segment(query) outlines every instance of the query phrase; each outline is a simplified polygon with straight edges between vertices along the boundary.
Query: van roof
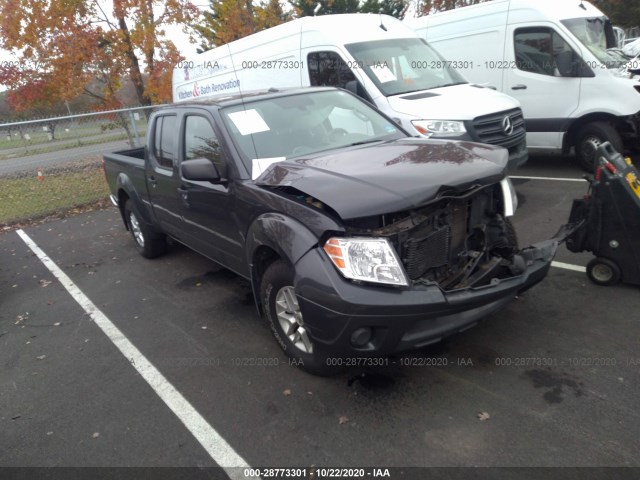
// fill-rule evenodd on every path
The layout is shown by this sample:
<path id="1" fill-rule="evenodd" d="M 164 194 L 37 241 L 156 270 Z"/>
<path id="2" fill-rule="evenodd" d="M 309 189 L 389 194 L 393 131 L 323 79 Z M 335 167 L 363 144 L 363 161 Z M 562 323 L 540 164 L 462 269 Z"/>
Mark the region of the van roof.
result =
<path id="1" fill-rule="evenodd" d="M 267 90 L 256 90 L 227 96 L 219 95 L 197 100 L 191 100 L 174 104 L 168 105 L 159 109 L 157 111 L 168 109 L 199 106 L 202 107 L 210 107 L 212 106 L 220 108 L 240 104 L 248 100 L 261 99 L 259 100 L 281 97 L 291 95 L 316 92 L 339 90 L 334 87 L 319 86 L 317 87 L 271 88 Z"/>
<path id="2" fill-rule="evenodd" d="M 317 16 L 311 17 L 307 15 L 242 38 L 228 44 L 234 47 L 232 51 L 242 50 L 253 45 L 261 45 L 266 41 L 303 32 L 316 32 L 327 41 L 327 45 L 346 44 L 369 40 L 385 39 L 390 37 L 397 38 L 398 36 L 415 37 L 415 33 L 396 18 L 388 15 L 364 13 L 354 13 L 350 14 L 338 14 Z M 204 57 L 209 52 L 205 52 L 192 58 L 195 60 L 200 57 Z"/>
<path id="3" fill-rule="evenodd" d="M 581 0 L 495 0 L 491 1 L 454 9 L 416 18 L 408 18 L 403 22 L 413 28 L 429 25 L 435 18 L 445 22 L 447 17 L 455 18 L 461 16 L 474 17 L 490 10 L 495 13 L 508 10 L 512 12 L 523 11 L 523 17 L 516 21 L 534 21 L 544 19 L 555 19 L 559 20 L 583 17 L 595 17 L 604 15 L 600 10 L 587 1 Z M 535 18 L 531 17 L 531 12 L 535 12 Z"/>

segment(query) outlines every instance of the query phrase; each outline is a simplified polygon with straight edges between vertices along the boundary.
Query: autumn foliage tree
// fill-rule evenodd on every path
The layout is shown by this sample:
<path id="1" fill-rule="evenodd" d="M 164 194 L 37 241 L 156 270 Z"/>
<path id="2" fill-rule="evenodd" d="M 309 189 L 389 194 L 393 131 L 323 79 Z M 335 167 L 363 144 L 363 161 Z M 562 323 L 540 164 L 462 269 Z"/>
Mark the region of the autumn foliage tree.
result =
<path id="1" fill-rule="evenodd" d="M 193 27 L 202 39 L 198 51 L 202 52 L 244 37 L 257 32 L 277 25 L 291 19 L 290 13 L 285 13 L 279 0 L 270 0 L 254 5 L 251 0 L 210 0 L 210 11 L 203 12 L 204 21 Z"/>
<path id="2" fill-rule="evenodd" d="M 17 62 L 0 70 L 0 82 L 10 88 L 7 99 L 17 110 L 37 105 L 45 105 L 75 98 L 84 93 L 93 96 L 105 107 L 119 107 L 117 93 L 126 79 L 132 81 L 138 101 L 142 106 L 171 99 L 171 79 L 172 67 L 181 57 L 172 42 L 164 38 L 166 26 L 175 24 L 188 25 L 199 13 L 191 3 L 179 0 L 114 0 L 108 9 L 105 2 L 89 0 L 0 0 L 0 47 L 17 52 Z"/>

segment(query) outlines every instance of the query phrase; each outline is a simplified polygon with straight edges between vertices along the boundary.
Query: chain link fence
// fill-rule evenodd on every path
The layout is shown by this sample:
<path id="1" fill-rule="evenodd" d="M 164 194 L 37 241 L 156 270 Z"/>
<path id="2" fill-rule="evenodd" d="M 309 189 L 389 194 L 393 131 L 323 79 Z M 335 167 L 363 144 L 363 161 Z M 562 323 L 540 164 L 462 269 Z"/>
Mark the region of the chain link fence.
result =
<path id="1" fill-rule="evenodd" d="M 106 201 L 109 193 L 102 169 L 102 154 L 118 150 L 142 146 L 146 143 L 147 120 L 152 110 L 159 106 L 132 108 L 0 124 L 0 226 L 5 231 L 14 226 L 29 223 L 48 216 L 62 214 L 71 210 Z"/>

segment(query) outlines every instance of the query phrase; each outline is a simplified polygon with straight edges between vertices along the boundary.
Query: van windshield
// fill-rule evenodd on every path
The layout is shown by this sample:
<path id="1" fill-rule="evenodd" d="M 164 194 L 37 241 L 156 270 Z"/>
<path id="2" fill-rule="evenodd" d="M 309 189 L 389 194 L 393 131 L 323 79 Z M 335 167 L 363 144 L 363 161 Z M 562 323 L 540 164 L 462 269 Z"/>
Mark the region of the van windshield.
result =
<path id="1" fill-rule="evenodd" d="M 456 62 L 446 61 L 421 38 L 404 38 L 387 40 L 371 41 L 346 45 L 347 49 L 356 61 L 356 66 L 363 69 L 366 74 L 385 96 L 390 96 L 423 90 L 468 83 L 463 76 L 452 67 Z"/>
<path id="2" fill-rule="evenodd" d="M 562 20 L 561 22 L 599 61 L 609 69 L 622 67 L 626 61 L 613 51 L 607 50 L 615 47 L 615 34 L 612 26 L 609 20 L 605 17 L 596 17 L 588 18 L 583 17 L 579 18 Z"/>
<path id="3" fill-rule="evenodd" d="M 265 164 L 256 160 L 278 161 L 329 150 L 367 143 L 379 142 L 407 137 L 406 133 L 401 130 L 390 120 L 379 113 L 365 102 L 347 92 L 339 90 L 326 90 L 297 93 L 253 101 L 245 99 L 244 103 L 221 109 L 222 118 L 247 168 L 255 179 L 256 165 Z"/>

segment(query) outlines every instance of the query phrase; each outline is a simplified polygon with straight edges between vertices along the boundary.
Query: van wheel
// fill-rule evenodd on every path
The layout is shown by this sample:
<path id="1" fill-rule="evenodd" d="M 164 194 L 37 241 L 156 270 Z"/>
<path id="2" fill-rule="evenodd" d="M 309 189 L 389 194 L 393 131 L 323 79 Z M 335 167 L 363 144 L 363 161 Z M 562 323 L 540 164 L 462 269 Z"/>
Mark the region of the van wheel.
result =
<path id="1" fill-rule="evenodd" d="M 136 248 L 141 255 L 146 258 L 153 258 L 158 256 L 165 252 L 166 248 L 166 240 L 164 236 L 153 233 L 142 220 L 142 218 L 136 206 L 131 200 L 127 200 L 125 204 L 124 211 L 128 229 L 133 237 Z"/>
<path id="2" fill-rule="evenodd" d="M 575 147 L 577 158 L 580 165 L 587 172 L 592 173 L 595 171 L 596 159 L 596 151 L 599 146 L 606 142 L 610 142 L 613 148 L 622 154 L 623 144 L 621 136 L 613 126 L 605 122 L 594 122 L 586 125 L 579 131 Z"/>
<path id="3" fill-rule="evenodd" d="M 621 281 L 621 273 L 620 269 L 616 263 L 608 259 L 600 257 L 597 257 L 589 262 L 586 268 L 588 278 L 594 283 L 601 286 L 610 286 L 615 285 Z"/>
<path id="4" fill-rule="evenodd" d="M 287 356 L 291 359 L 291 363 L 312 374 L 325 376 L 335 372 L 327 364 L 327 357 L 321 352 L 321 348 L 312 340 L 303 319 L 293 284 L 294 274 L 292 268 L 281 259 L 271 264 L 267 269 L 261 281 L 260 296 L 266 320 L 276 340 Z"/>

